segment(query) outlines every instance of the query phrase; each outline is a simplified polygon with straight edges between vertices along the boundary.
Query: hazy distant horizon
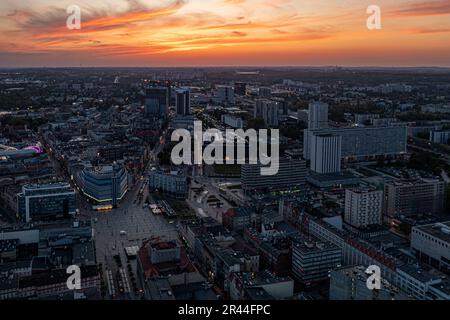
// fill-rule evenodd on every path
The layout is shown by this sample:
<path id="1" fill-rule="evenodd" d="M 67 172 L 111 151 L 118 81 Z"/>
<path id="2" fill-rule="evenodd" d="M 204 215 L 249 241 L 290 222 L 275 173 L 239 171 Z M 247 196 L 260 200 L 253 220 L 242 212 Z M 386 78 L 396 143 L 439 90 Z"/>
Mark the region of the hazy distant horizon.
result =
<path id="1" fill-rule="evenodd" d="M 234 71 L 239 71 L 238 68 L 247 71 L 257 71 L 265 69 L 343 69 L 372 70 L 415 70 L 413 69 L 422 70 L 446 70 L 450 71 L 450 66 L 371 66 L 327 66 L 297 65 L 299 66 L 292 65 L 288 66 L 278 65 L 257 66 L 235 65 L 208 65 L 188 66 L 190 65 L 182 66 L 104 66 L 68 66 L 0 66 L 0 70 L 23 69 L 237 69 Z"/>

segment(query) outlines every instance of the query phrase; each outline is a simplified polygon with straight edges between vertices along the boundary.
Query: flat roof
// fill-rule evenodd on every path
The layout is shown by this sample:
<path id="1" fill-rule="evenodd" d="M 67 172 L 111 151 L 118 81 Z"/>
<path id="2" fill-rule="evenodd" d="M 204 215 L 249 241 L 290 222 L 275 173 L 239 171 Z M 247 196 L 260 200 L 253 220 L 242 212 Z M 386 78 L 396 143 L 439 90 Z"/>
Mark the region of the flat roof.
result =
<path id="1" fill-rule="evenodd" d="M 434 237 L 446 242 L 450 243 L 450 221 L 446 221 L 448 222 L 439 222 L 431 224 L 420 226 L 413 227 L 416 229 L 426 233 Z"/>

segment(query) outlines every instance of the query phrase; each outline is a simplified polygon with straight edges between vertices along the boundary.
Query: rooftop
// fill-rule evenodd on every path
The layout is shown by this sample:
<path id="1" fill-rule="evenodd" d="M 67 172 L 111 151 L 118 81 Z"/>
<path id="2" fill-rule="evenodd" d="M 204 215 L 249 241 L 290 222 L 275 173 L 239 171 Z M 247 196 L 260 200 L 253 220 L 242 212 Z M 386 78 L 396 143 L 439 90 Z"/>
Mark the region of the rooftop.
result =
<path id="1" fill-rule="evenodd" d="M 416 229 L 426 233 L 432 236 L 448 243 L 450 243 L 450 221 L 446 222 L 441 222 L 420 226 L 414 227 L 414 229 Z"/>

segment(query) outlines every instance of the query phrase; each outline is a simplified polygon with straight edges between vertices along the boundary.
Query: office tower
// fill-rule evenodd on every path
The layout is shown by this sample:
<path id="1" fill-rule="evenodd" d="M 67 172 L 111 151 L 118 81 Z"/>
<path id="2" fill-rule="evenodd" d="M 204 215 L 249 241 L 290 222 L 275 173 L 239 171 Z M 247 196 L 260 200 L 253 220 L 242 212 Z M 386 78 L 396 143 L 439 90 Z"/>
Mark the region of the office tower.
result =
<path id="1" fill-rule="evenodd" d="M 418 254 L 419 258 L 434 267 L 446 272 L 450 272 L 450 221 L 447 222 L 431 224 L 413 227 L 411 233 L 411 248 Z"/>
<path id="2" fill-rule="evenodd" d="M 292 271 L 295 277 L 299 279 L 304 284 L 308 285 L 328 279 L 329 271 L 341 266 L 341 249 L 333 244 L 325 242 L 318 242 L 301 238 L 297 239 L 294 239 L 292 245 Z"/>
<path id="3" fill-rule="evenodd" d="M 328 127 L 328 104 L 320 102 L 311 102 L 309 105 L 309 115 L 308 128 L 309 130 L 316 129 L 324 128 Z"/>
<path id="4" fill-rule="evenodd" d="M 260 100 L 256 100 L 254 110 L 254 118 L 262 118 L 267 126 L 278 126 L 279 122 L 278 114 L 279 112 L 279 103 L 271 100 L 263 99 L 258 99 Z"/>
<path id="5" fill-rule="evenodd" d="M 285 98 L 275 97 L 271 99 L 277 102 L 279 106 L 278 111 L 279 115 L 282 115 L 287 116 L 289 113 L 288 103 L 286 99 Z"/>
<path id="6" fill-rule="evenodd" d="M 382 225 L 382 219 L 383 191 L 367 187 L 357 187 L 359 188 L 346 189 L 345 194 L 345 217 L 344 215 L 345 222 L 357 228 L 363 228 L 372 225 Z"/>
<path id="7" fill-rule="evenodd" d="M 116 163 L 110 166 L 96 167 L 87 167 L 76 174 L 75 179 L 78 186 L 84 195 L 98 204 L 105 205 L 109 205 L 116 207 L 120 201 L 125 195 L 128 190 L 128 175 L 126 169 L 121 165 Z"/>
<path id="8" fill-rule="evenodd" d="M 167 87 L 156 86 L 147 88 L 146 92 L 145 107 L 145 115 L 148 117 L 154 117 L 160 119 L 166 118 L 168 110 L 169 104 L 169 91 Z"/>
<path id="9" fill-rule="evenodd" d="M 234 90 L 235 94 L 240 95 L 246 95 L 246 90 L 247 84 L 243 82 L 235 82 L 234 85 Z"/>
<path id="10" fill-rule="evenodd" d="M 220 85 L 216 87 L 216 100 L 220 103 L 227 105 L 235 103 L 234 90 L 232 86 L 230 86 Z"/>
<path id="11" fill-rule="evenodd" d="M 316 134 L 311 136 L 311 161 L 310 166 L 311 170 L 317 173 L 324 174 L 333 173 L 337 173 L 341 171 L 341 136 L 329 134 Z"/>
<path id="12" fill-rule="evenodd" d="M 177 115 L 181 115 L 184 116 L 189 114 L 190 112 L 190 94 L 189 89 L 181 89 L 176 91 L 176 111 Z"/>
<path id="13" fill-rule="evenodd" d="M 414 180 L 398 180 L 385 183 L 384 190 L 384 212 L 388 219 L 393 219 L 400 216 L 405 216 L 417 214 L 432 213 L 440 213 L 444 210 L 447 189 L 447 185 L 444 181 L 437 179 L 416 179 Z"/>
<path id="14" fill-rule="evenodd" d="M 22 187 L 22 192 L 17 195 L 17 202 L 18 214 L 23 221 L 27 222 L 32 221 L 53 219 L 59 217 L 67 217 L 76 213 L 76 197 L 73 188 L 67 183 L 55 183 L 51 184 L 40 184 L 26 185 Z"/>
<path id="15" fill-rule="evenodd" d="M 247 192 L 270 190 L 287 190 L 301 188 L 306 183 L 306 162 L 303 160 L 296 160 L 281 158 L 279 165 L 279 172 L 275 175 L 266 175 L 268 176 L 261 175 L 261 169 L 262 165 L 258 164 L 245 164 L 241 166 L 241 175 L 242 189 Z"/>
<path id="16" fill-rule="evenodd" d="M 345 127 L 343 128 L 325 128 L 313 130 L 304 130 L 304 145 L 303 154 L 305 159 L 311 159 L 311 140 L 313 135 L 322 134 L 329 134 L 341 136 L 341 156 L 344 160 L 349 159 L 359 160 L 360 159 L 364 160 L 368 158 L 379 156 L 386 156 L 401 155 L 406 153 L 407 143 L 407 127 Z"/>

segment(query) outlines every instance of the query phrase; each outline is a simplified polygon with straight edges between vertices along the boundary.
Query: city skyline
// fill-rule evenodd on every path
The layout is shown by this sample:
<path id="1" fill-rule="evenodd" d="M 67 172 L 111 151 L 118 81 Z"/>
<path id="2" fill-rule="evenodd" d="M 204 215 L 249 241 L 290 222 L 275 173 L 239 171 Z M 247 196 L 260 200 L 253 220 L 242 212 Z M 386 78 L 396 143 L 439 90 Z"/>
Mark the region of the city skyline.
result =
<path id="1" fill-rule="evenodd" d="M 400 67 L 439 66 L 450 67 L 450 3 L 441 0 L 427 1 L 400 1 L 394 4 L 384 0 L 375 3 L 381 8 L 382 29 L 370 30 L 366 27 L 367 7 L 374 4 L 369 1 L 305 1 L 285 0 L 279 1 L 253 0 L 173 1 L 158 1 L 150 3 L 142 0 L 70 1 L 43 0 L 38 3 L 18 3 L 14 1 L 1 1 L 0 6 L 0 67 L 72 67 L 77 66 L 110 67 L 221 66 L 324 66 L 328 65 Z M 81 30 L 67 30 L 66 21 L 69 15 L 65 10 L 72 5 L 78 5 L 81 10 Z"/>

